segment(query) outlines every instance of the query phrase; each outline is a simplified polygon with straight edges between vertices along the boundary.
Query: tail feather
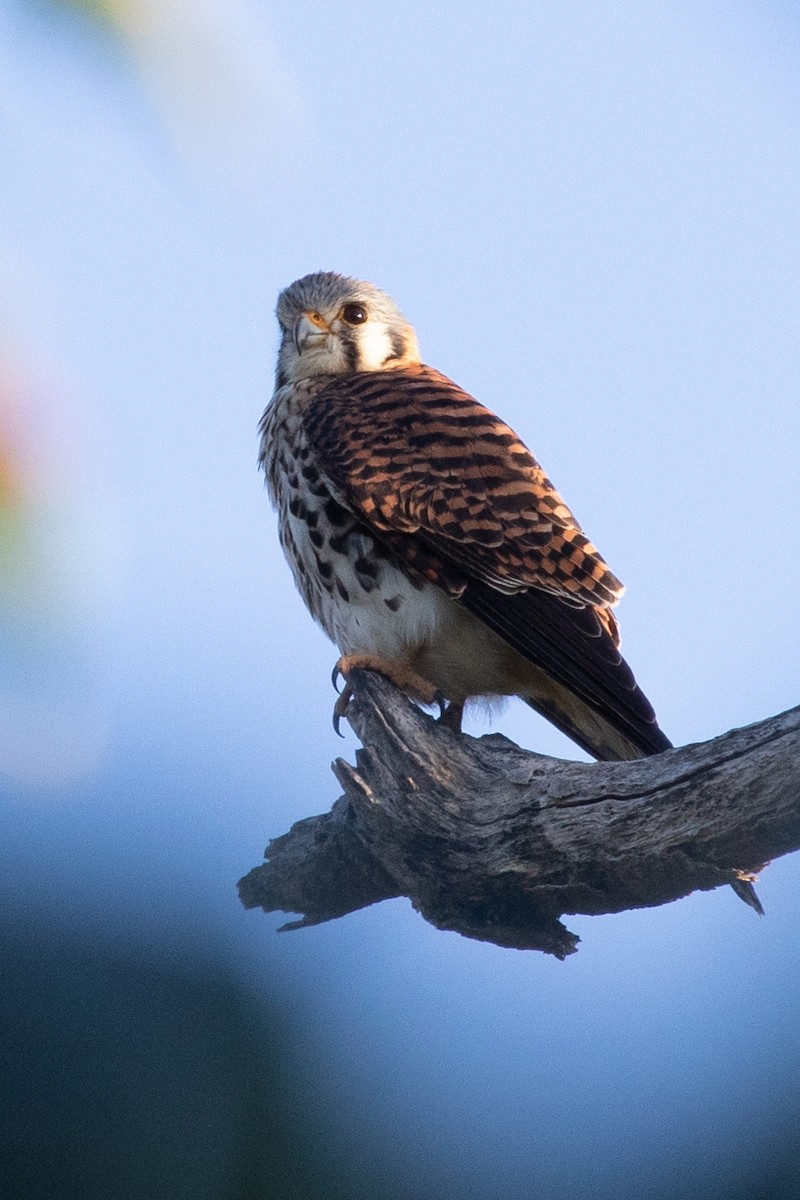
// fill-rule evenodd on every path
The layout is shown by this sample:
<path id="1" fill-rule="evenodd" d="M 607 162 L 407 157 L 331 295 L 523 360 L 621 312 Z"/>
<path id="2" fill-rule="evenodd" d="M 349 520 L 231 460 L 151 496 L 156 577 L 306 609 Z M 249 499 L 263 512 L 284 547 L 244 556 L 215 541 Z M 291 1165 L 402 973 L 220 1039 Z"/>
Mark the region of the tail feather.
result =
<path id="1" fill-rule="evenodd" d="M 515 595 L 505 595 L 472 580 L 460 600 L 535 669 L 531 674 L 531 689 L 523 691 L 526 701 L 594 757 L 603 760 L 628 759 L 656 754 L 672 747 L 670 741 L 659 728 L 653 709 L 619 651 L 612 631 L 593 608 L 566 603 L 558 597 L 535 589 Z"/>
<path id="2" fill-rule="evenodd" d="M 642 738 L 635 740 L 589 705 L 582 702 L 572 694 L 556 686 L 553 690 L 563 695 L 543 696 L 540 692 L 537 696 L 525 695 L 524 701 L 594 758 L 600 761 L 631 760 L 658 753 L 671 747 L 669 740 L 657 729 L 659 736 L 657 749 L 654 743 L 656 739 L 651 736 L 645 745 Z"/>

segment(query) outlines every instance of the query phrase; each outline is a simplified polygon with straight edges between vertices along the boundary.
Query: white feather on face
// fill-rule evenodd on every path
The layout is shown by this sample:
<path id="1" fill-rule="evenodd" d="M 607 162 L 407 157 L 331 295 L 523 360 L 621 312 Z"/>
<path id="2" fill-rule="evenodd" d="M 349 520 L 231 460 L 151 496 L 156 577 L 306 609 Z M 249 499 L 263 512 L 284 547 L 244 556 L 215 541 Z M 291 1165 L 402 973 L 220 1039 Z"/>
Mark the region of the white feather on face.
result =
<path id="1" fill-rule="evenodd" d="M 415 333 L 392 299 L 374 285 L 332 273 L 318 273 L 303 277 L 281 293 L 276 310 L 282 333 L 276 378 L 276 387 L 323 375 L 338 375 L 390 369 L 421 361 Z"/>

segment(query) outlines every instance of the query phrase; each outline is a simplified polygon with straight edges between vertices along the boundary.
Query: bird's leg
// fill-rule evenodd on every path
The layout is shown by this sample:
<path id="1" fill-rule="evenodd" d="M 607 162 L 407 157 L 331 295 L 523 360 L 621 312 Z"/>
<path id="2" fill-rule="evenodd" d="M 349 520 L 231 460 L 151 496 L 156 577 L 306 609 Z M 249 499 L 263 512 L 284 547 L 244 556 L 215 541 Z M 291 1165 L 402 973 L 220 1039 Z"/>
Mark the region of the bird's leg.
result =
<path id="1" fill-rule="evenodd" d="M 443 703 L 437 690 L 431 683 L 402 663 L 389 662 L 374 655 L 364 653 L 343 656 L 337 661 L 332 674 L 334 688 L 340 675 L 345 679 L 345 685 L 334 706 L 333 721 L 335 732 L 339 733 L 339 722 L 345 714 L 352 695 L 352 690 L 347 682 L 347 675 L 353 669 L 363 669 L 375 671 L 385 676 L 398 688 L 415 700 L 425 705 L 432 705 L 438 702 L 441 709 Z M 446 709 L 442 714 L 442 720 L 446 715 Z"/>
<path id="2" fill-rule="evenodd" d="M 464 704 L 453 701 L 446 704 L 441 713 L 438 719 L 438 723 L 448 728 L 457 733 L 461 733 L 461 723 L 463 714 Z"/>

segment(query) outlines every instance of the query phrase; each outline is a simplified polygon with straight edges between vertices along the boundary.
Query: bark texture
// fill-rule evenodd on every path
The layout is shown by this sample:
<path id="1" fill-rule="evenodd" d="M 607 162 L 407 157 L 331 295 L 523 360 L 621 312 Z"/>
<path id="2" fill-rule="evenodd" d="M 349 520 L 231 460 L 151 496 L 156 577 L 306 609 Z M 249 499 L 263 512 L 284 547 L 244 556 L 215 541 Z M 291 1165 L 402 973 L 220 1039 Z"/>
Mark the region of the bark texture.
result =
<path id="1" fill-rule="evenodd" d="M 404 895 L 434 926 L 509 947 L 541 950 L 563 958 L 575 950 L 578 940 L 558 919 L 565 914 L 602 914 L 666 903 L 694 891 L 732 883 L 753 904 L 750 874 L 771 859 L 800 848 L 800 708 L 705 742 L 636 761 L 586 764 L 560 760 L 524 751 L 498 733 L 477 738 L 453 732 L 419 710 L 379 674 L 354 670 L 349 680 L 354 693 L 347 716 L 362 742 L 354 767 L 339 758 L 332 767 L 344 791 L 329 813 L 305 819 L 269 844 L 265 861 L 239 882 L 243 905 L 303 914 L 283 929 L 294 929 L 335 918 L 383 899 Z"/>

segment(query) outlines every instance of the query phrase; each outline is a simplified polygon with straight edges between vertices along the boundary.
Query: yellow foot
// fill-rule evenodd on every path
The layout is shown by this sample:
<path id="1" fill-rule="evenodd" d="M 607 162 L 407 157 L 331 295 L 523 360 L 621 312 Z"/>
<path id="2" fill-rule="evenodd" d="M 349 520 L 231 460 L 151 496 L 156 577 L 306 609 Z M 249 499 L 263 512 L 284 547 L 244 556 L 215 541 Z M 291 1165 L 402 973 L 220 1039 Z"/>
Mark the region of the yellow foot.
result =
<path id="1" fill-rule="evenodd" d="M 441 694 L 431 683 L 401 663 L 388 662 L 374 655 L 366 654 L 354 654 L 340 657 L 334 668 L 332 678 L 335 686 L 339 674 L 345 679 L 345 685 L 334 707 L 333 722 L 335 731 L 339 734 L 339 722 L 346 713 L 352 694 L 352 690 L 346 680 L 350 671 L 354 669 L 364 669 L 378 672 L 386 677 L 397 687 L 415 700 L 426 705 L 439 704 L 442 709 L 442 718 L 446 717 Z"/>
<path id="2" fill-rule="evenodd" d="M 413 699 L 430 706 L 436 702 L 437 690 L 434 685 L 402 663 L 391 662 L 370 654 L 355 654 L 340 657 L 334 670 L 334 675 L 340 674 L 346 678 L 352 669 L 364 669 L 374 671 L 383 675 Z"/>

